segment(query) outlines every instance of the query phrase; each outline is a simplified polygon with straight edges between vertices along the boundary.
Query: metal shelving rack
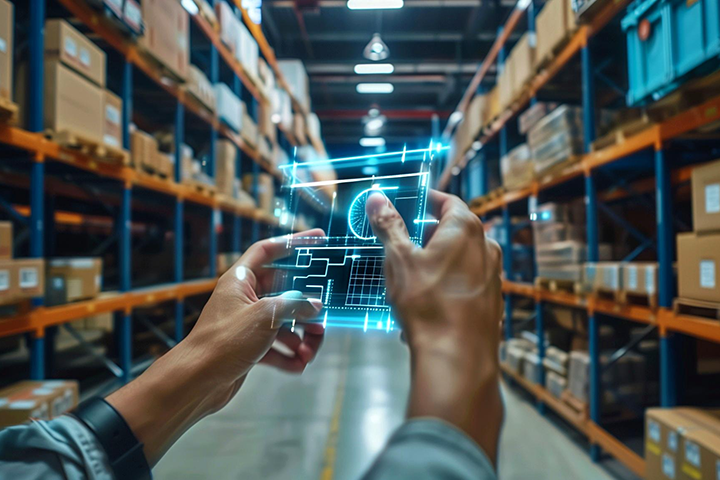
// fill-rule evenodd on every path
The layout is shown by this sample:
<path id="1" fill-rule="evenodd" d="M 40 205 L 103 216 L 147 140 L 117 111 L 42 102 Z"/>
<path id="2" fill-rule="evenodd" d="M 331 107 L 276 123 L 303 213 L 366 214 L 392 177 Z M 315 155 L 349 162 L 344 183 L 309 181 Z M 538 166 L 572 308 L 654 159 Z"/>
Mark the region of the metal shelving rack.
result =
<path id="1" fill-rule="evenodd" d="M 99 163 L 92 158 L 76 151 L 67 149 L 45 138 L 43 134 L 43 67 L 46 0 L 30 0 L 29 42 L 28 130 L 0 124 L 0 143 L 26 152 L 31 167 L 29 193 L 30 257 L 44 258 L 46 162 L 60 162 L 107 179 L 115 180 L 123 187 L 115 232 L 118 241 L 119 291 L 102 293 L 97 299 L 44 308 L 42 298 L 33 299 L 31 310 L 0 319 L 0 336 L 29 334 L 30 378 L 37 380 L 45 378 L 45 355 L 53 355 L 53 327 L 99 313 L 116 312 L 115 333 L 118 347 L 119 369 L 111 369 L 123 384 L 131 379 L 133 371 L 132 345 L 133 309 L 162 302 L 173 301 L 175 305 L 174 342 L 180 342 L 184 336 L 185 298 L 211 292 L 216 284 L 217 220 L 221 211 L 232 216 L 231 251 L 241 251 L 242 234 L 241 223 L 243 219 L 252 221 L 251 241 L 260 239 L 262 226 L 272 231 L 283 230 L 274 216 L 255 208 L 242 207 L 196 191 L 180 183 L 181 171 L 180 147 L 184 139 L 184 117 L 187 109 L 210 127 L 208 175 L 214 177 L 215 141 L 220 135 L 235 143 L 241 160 L 250 159 L 255 180 L 251 194 L 257 199 L 257 176 L 262 168 L 282 181 L 282 173 L 246 144 L 240 136 L 219 122 L 217 117 L 189 97 L 180 86 L 163 77 L 161 70 L 144 55 L 132 41 L 124 36 L 100 13 L 81 0 L 57 0 L 68 12 L 122 56 L 122 84 L 120 94 L 122 101 L 123 148 L 130 150 L 130 126 L 133 109 L 133 69 L 138 69 L 176 99 L 174 122 L 175 140 L 175 164 L 174 181 L 163 181 L 126 167 Z M 138 289 L 131 288 L 131 217 L 133 192 L 138 187 L 174 198 L 174 283 Z M 184 279 L 183 250 L 183 224 L 184 206 L 188 202 L 210 208 L 209 278 L 189 281 Z M 239 64 L 221 42 L 219 36 L 202 17 L 197 14 L 190 18 L 210 43 L 210 82 L 218 82 L 220 59 L 233 71 L 233 90 L 246 101 L 251 116 L 257 121 L 258 101 L 268 101 L 244 73 Z M 252 24 L 238 0 L 234 6 L 239 9 L 266 58 L 273 66 L 280 85 L 288 88 L 260 28 Z M 287 148 L 289 141 L 281 136 L 281 145 Z M 322 212 L 318 204 L 307 203 Z"/>
<path id="2" fill-rule="evenodd" d="M 585 153 L 580 161 L 566 168 L 553 178 L 536 181 L 525 188 L 508 192 L 472 210 L 479 216 L 501 213 L 505 232 L 503 269 L 507 279 L 512 277 L 512 230 L 510 207 L 524 200 L 537 199 L 538 193 L 583 177 L 586 208 L 588 261 L 598 261 L 598 202 L 630 195 L 626 190 L 598 193 L 596 173 L 599 168 L 641 152 L 651 152 L 654 157 L 654 174 L 644 188 L 654 191 L 656 199 L 657 255 L 659 266 L 658 308 L 619 304 L 590 295 L 586 296 L 546 291 L 533 285 L 507 281 L 503 283 L 506 305 L 506 319 L 512 319 L 513 297 L 524 297 L 534 300 L 536 334 L 542 339 L 544 334 L 543 303 L 556 304 L 587 311 L 588 317 L 590 372 L 589 415 L 579 416 L 547 391 L 543 385 L 531 383 L 506 367 L 504 373 L 538 400 L 538 409 L 543 414 L 547 406 L 584 434 L 590 442 L 590 456 L 595 461 L 599 460 L 602 449 L 616 458 L 637 475 L 644 477 L 645 460 L 600 426 L 602 389 L 599 353 L 599 328 L 602 315 L 630 322 L 656 326 L 660 340 L 660 406 L 675 407 L 678 401 L 678 334 L 682 334 L 720 343 L 720 323 L 691 315 L 678 314 L 671 308 L 676 291 L 673 270 L 674 252 L 674 238 L 672 185 L 689 181 L 692 166 L 676 167 L 670 164 L 667 153 L 667 142 L 720 120 L 720 97 L 714 98 L 649 127 L 617 144 L 594 151 L 589 148 L 595 137 L 594 69 L 589 44 L 594 36 L 629 4 L 629 0 L 620 0 L 606 3 L 591 22 L 580 26 L 548 66 L 538 73 L 516 101 L 482 132 L 478 140 L 484 145 L 498 137 L 500 158 L 508 152 L 506 125 L 529 105 L 534 104 L 536 94 L 572 59 L 579 54 L 582 72 L 582 100 Z M 495 43 L 473 79 L 457 110 L 464 111 L 493 63 L 497 61 L 500 69 L 505 57 L 504 46 L 525 10 L 517 6 L 501 30 Z M 457 184 L 452 178 L 462 174 L 468 159 L 461 156 L 459 161 L 447 166 L 439 179 L 439 188 L 444 189 Z M 534 31 L 535 7 L 531 1 L 527 9 L 529 30 Z M 481 156 L 480 173 L 484 179 L 488 178 L 488 162 Z M 512 338 L 512 321 L 505 321 L 505 339 Z M 488 194 L 486 182 L 481 182 L 481 195 Z M 539 358 L 544 358 L 544 344 L 539 342 Z"/>

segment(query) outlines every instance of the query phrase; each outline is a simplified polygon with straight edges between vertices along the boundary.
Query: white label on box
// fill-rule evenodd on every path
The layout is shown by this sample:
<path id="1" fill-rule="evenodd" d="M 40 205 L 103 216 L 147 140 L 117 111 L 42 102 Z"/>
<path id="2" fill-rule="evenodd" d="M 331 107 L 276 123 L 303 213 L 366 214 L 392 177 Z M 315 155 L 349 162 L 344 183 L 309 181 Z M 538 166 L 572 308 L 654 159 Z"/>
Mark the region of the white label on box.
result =
<path id="1" fill-rule="evenodd" d="M 90 66 L 91 61 L 90 54 L 88 50 L 84 48 L 80 48 L 80 60 L 81 62 L 84 66 L 89 68 Z"/>
<path id="2" fill-rule="evenodd" d="M 51 388 L 45 388 L 41 387 L 33 390 L 33 394 L 38 396 L 45 395 L 49 395 L 53 393 L 53 389 Z"/>
<path id="3" fill-rule="evenodd" d="M 716 287 L 715 260 L 700 260 L 700 287 L 703 288 L 713 289 Z"/>
<path id="4" fill-rule="evenodd" d="M 675 452 L 677 451 L 678 443 L 678 436 L 677 432 L 673 431 L 670 431 L 668 437 L 668 447 L 670 451 Z"/>
<path id="5" fill-rule="evenodd" d="M 113 124 L 118 124 L 119 126 L 120 120 L 120 112 L 115 106 L 111 105 L 106 105 L 106 113 L 105 111 L 106 120 Z"/>
<path id="6" fill-rule="evenodd" d="M 76 57 L 77 55 L 77 46 L 75 42 L 71 37 L 67 36 L 66 35 L 64 42 L 64 49 L 66 53 L 72 57 Z"/>
<path id="7" fill-rule="evenodd" d="M 0 398 L 0 407 L 3 407 L 5 406 L 10 402 L 6 399 L 8 398 Z"/>
<path id="8" fill-rule="evenodd" d="M 20 400 L 12 402 L 8 405 L 9 410 L 10 409 L 27 409 L 35 407 L 37 403 L 35 400 Z"/>
<path id="9" fill-rule="evenodd" d="M 660 427 L 658 423 L 652 420 L 648 421 L 648 435 L 650 439 L 659 444 L 661 439 L 661 431 Z"/>
<path id="10" fill-rule="evenodd" d="M 103 140 L 105 144 L 113 147 L 118 147 L 119 149 L 119 144 L 118 140 L 114 136 L 107 134 L 103 135 Z"/>
<path id="11" fill-rule="evenodd" d="M 629 269 L 628 270 L 628 284 L 627 288 L 630 290 L 637 290 L 638 275 L 637 268 L 638 267 L 633 266 L 629 266 L 625 268 Z"/>
<path id="12" fill-rule="evenodd" d="M 9 277 L 10 279 L 9 271 L 7 270 L 0 270 L 0 291 L 8 290 L 10 282 Z"/>
<path id="13" fill-rule="evenodd" d="M 19 284 L 21 288 L 34 288 L 38 286 L 38 272 L 36 267 L 31 267 L 27 268 L 20 268 L 20 279 Z"/>
<path id="14" fill-rule="evenodd" d="M 713 184 L 707 185 L 705 187 L 705 213 L 720 213 L 720 183 Z"/>
<path id="15" fill-rule="evenodd" d="M 6 53 L 7 49 L 7 43 L 5 39 L 1 38 L 0 39 L 0 52 L 5 53 Z"/>
<path id="16" fill-rule="evenodd" d="M 664 453 L 662 460 L 662 469 L 663 473 L 667 478 L 671 479 L 675 479 L 675 466 L 673 457 L 667 453 Z"/>
<path id="17" fill-rule="evenodd" d="M 700 467 L 701 463 L 700 450 L 698 445 L 690 441 L 686 440 L 685 443 L 685 460 L 696 467 Z"/>
<path id="18" fill-rule="evenodd" d="M 646 266 L 645 269 L 645 287 L 647 292 L 651 294 L 655 294 L 655 269 L 651 266 Z"/>

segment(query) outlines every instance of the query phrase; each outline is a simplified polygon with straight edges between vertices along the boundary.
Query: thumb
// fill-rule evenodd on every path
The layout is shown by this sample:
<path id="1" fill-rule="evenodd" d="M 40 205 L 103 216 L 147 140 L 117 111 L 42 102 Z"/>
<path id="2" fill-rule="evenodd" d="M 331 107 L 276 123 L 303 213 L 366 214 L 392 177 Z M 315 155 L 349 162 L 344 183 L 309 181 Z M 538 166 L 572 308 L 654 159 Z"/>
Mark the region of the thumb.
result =
<path id="1" fill-rule="evenodd" d="M 271 328 L 276 329 L 280 328 L 284 323 L 293 321 L 293 320 L 301 322 L 315 318 L 324 306 L 320 300 L 312 298 L 304 298 L 301 291 L 293 290 L 274 297 L 266 297 L 259 301 L 266 310 L 271 321 Z"/>
<path id="2" fill-rule="evenodd" d="M 414 246 L 410 240 L 408 231 L 404 221 L 399 213 L 387 197 L 380 191 L 375 191 L 370 193 L 366 203 L 366 214 L 374 233 L 384 245 L 387 250 Z"/>

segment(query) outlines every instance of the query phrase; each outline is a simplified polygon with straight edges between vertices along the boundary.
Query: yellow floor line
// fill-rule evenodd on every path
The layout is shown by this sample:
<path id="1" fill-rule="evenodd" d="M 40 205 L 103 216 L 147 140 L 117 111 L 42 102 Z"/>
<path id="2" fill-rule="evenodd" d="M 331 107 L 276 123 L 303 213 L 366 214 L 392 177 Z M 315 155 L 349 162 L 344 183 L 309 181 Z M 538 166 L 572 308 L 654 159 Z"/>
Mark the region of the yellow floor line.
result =
<path id="1" fill-rule="evenodd" d="M 350 336 L 348 332 L 345 339 L 345 348 L 343 349 L 347 357 L 340 375 L 336 391 L 333 409 L 328 437 L 324 453 L 323 466 L 319 480 L 332 480 L 334 475 L 334 470 L 337 452 L 337 445 L 339 436 L 340 420 L 345 393 L 346 382 L 349 359 Z"/>

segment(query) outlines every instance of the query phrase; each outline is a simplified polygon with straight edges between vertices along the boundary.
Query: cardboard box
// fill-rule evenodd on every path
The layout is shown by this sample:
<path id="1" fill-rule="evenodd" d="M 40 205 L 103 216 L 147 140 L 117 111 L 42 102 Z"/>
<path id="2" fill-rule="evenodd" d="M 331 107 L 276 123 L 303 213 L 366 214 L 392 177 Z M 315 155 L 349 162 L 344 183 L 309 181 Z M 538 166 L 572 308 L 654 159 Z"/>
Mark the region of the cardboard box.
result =
<path id="1" fill-rule="evenodd" d="M 60 19 L 47 20 L 45 27 L 45 41 L 44 45 L 46 58 L 58 58 L 61 62 L 97 85 L 104 88 L 105 84 L 106 70 L 105 66 L 106 60 L 105 53 L 90 40 L 64 20 Z"/>
<path id="2" fill-rule="evenodd" d="M 700 166 L 693 169 L 692 174 L 692 202 L 694 230 L 697 232 L 703 232 L 720 231 L 720 161 L 716 161 L 706 165 Z"/>
<path id="3" fill-rule="evenodd" d="M 0 260 L 7 260 L 12 258 L 13 250 L 13 232 L 12 223 L 8 221 L 2 221 L 0 224 Z"/>
<path id="4" fill-rule="evenodd" d="M 508 60 L 505 62 L 504 67 L 498 78 L 498 89 L 499 87 L 498 95 L 499 107 L 501 112 L 508 108 L 514 100 L 514 93 L 513 89 L 514 83 L 514 63 L 511 55 Z"/>
<path id="5" fill-rule="evenodd" d="M 631 262 L 623 264 L 623 289 L 628 292 L 633 293 L 655 295 L 658 290 L 658 262 Z"/>
<path id="6" fill-rule="evenodd" d="M 499 87 L 496 85 L 489 93 L 487 96 L 487 106 L 486 113 L 484 117 L 485 125 L 489 125 L 493 120 L 499 116 L 502 111 L 500 104 L 499 91 Z"/>
<path id="7" fill-rule="evenodd" d="M 96 297 L 101 291 L 102 276 L 102 258 L 56 258 L 48 260 L 48 269 L 47 274 L 49 283 L 53 283 L 57 279 L 62 279 L 66 288 L 66 302 L 71 302 L 89 299 Z"/>
<path id="8" fill-rule="evenodd" d="M 515 97 L 522 92 L 524 86 L 534 78 L 535 74 L 535 47 L 530 45 L 530 37 L 528 33 L 524 33 L 512 50 L 513 56 L 513 91 Z"/>
<path id="9" fill-rule="evenodd" d="M 266 136 L 274 144 L 277 140 L 277 129 L 272 120 L 273 111 L 272 106 L 269 102 L 260 102 L 258 110 L 258 130 L 260 134 Z"/>
<path id="10" fill-rule="evenodd" d="M 234 181 L 236 177 L 237 146 L 229 140 L 224 139 L 216 140 L 216 173 L 215 177 L 216 181 L 216 185 L 219 193 L 232 197 L 234 196 Z"/>
<path id="11" fill-rule="evenodd" d="M 711 233 L 699 234 L 692 232 L 677 235 L 678 263 L 678 293 L 680 297 L 711 302 L 720 302 L 720 278 L 718 278 L 720 265 L 720 233 Z"/>
<path id="12" fill-rule="evenodd" d="M 183 143 L 181 146 L 181 182 L 184 182 L 193 178 L 195 173 L 193 164 L 194 158 L 194 153 L 191 147 Z"/>
<path id="13" fill-rule="evenodd" d="M 257 204 L 259 209 L 269 213 L 273 213 L 274 203 L 274 187 L 273 178 L 270 174 L 264 173 L 259 173 L 257 180 Z M 244 190 L 252 194 L 253 190 L 253 174 L 248 173 L 243 176 L 243 186 Z"/>
<path id="14" fill-rule="evenodd" d="M 471 144 L 474 139 L 478 137 L 484 125 L 485 118 L 484 115 L 486 108 L 486 104 L 487 100 L 485 95 L 475 95 L 469 104 L 466 113 L 464 117 L 464 121 L 467 122 L 467 133 Z"/>
<path id="15" fill-rule="evenodd" d="M 152 136 L 139 130 L 136 130 L 131 133 L 130 139 L 131 143 L 131 158 L 134 166 L 138 169 L 154 170 L 155 156 L 158 150 L 158 141 Z"/>
<path id="16" fill-rule="evenodd" d="M 215 111 L 216 104 L 215 91 L 212 85 L 205 74 L 200 69 L 194 65 L 190 65 L 188 69 L 188 76 L 187 91 L 204 106 L 208 108 L 211 112 Z"/>
<path id="17" fill-rule="evenodd" d="M 308 77 L 303 62 L 297 59 L 285 59 L 278 61 L 278 66 L 284 77 L 288 85 L 291 94 L 306 111 L 310 112 L 309 84 Z"/>
<path id="18" fill-rule="evenodd" d="M 232 92 L 228 86 L 221 82 L 214 84 L 216 103 L 216 110 L 218 118 L 232 129 L 237 132 L 241 131 L 244 108 L 241 100 Z"/>
<path id="19" fill-rule="evenodd" d="M 536 57 L 539 63 L 551 56 L 552 52 L 563 43 L 576 28 L 576 21 L 574 13 L 572 10 L 572 0 L 549 0 L 538 14 L 536 18 L 536 30 L 537 34 Z"/>
<path id="20" fill-rule="evenodd" d="M 153 166 L 155 172 L 166 178 L 174 179 L 174 156 L 175 155 L 157 151 L 154 156 Z"/>
<path id="21" fill-rule="evenodd" d="M 258 129 L 256 124 L 251 117 L 247 113 L 245 109 L 243 109 L 243 119 L 242 124 L 241 135 L 242 139 L 254 149 L 258 149 Z"/>
<path id="22" fill-rule="evenodd" d="M 73 409 L 78 403 L 79 391 L 77 382 L 68 380 L 53 380 L 49 381 L 24 381 L 8 386 L 0 391 L 0 428 L 21 424 L 31 419 L 48 420 L 59 416 Z"/>
<path id="23" fill-rule="evenodd" d="M 16 286 L 13 281 L 13 261 L 8 259 L 0 259 L 0 305 L 12 304 L 17 299 L 17 291 Z"/>
<path id="24" fill-rule="evenodd" d="M 103 140 L 106 145 L 116 148 L 122 148 L 122 123 L 121 119 L 122 105 L 122 100 L 118 96 L 107 90 L 104 91 L 104 129 Z"/>
<path id="25" fill-rule="evenodd" d="M 44 64 L 45 68 L 44 96 L 45 94 L 44 127 L 55 132 L 67 131 L 101 143 L 103 139 L 103 120 L 104 90 L 86 79 L 56 59 L 46 59 Z"/>
<path id="26" fill-rule="evenodd" d="M 0 0 L 0 97 L 12 101 L 13 97 L 12 93 L 13 73 L 14 17 L 14 7 L 12 3 L 4 0 Z"/>
<path id="27" fill-rule="evenodd" d="M 584 282 L 587 290 L 594 292 L 601 291 L 606 291 L 616 292 L 623 289 L 623 281 L 622 268 L 623 264 L 619 262 L 597 262 L 593 263 L 584 263 Z"/>
<path id="28" fill-rule="evenodd" d="M 39 297 L 43 296 L 45 291 L 44 272 L 44 261 L 41 259 L 16 259 L 14 260 L 0 260 L 0 304 L 11 304 L 24 299 Z"/>
<path id="29" fill-rule="evenodd" d="M 220 28 L 220 39 L 232 54 L 235 54 L 237 43 L 239 18 L 238 20 L 229 4 L 223 1 L 215 3 L 215 10 Z"/>
<path id="30" fill-rule="evenodd" d="M 188 14 L 177 0 L 142 0 L 142 7 L 143 20 L 145 25 L 145 33 L 139 40 L 140 45 L 182 81 L 186 80 L 189 61 L 189 23 Z"/>
<path id="31" fill-rule="evenodd" d="M 258 71 L 259 48 L 257 43 L 252 35 L 242 22 L 238 22 L 237 32 L 237 44 L 235 54 L 246 74 L 255 85 L 260 85 L 261 83 Z"/>

